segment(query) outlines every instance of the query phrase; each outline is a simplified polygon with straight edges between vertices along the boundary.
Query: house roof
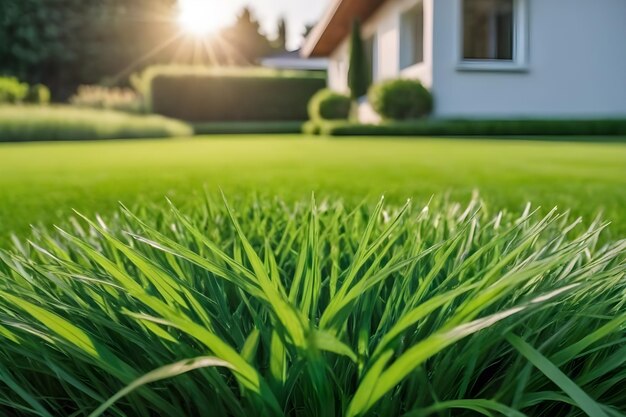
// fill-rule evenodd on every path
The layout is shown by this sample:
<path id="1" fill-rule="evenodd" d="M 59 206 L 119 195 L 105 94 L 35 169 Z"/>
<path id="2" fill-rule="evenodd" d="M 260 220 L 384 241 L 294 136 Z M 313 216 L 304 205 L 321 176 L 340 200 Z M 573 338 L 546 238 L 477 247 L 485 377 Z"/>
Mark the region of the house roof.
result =
<path id="1" fill-rule="evenodd" d="M 302 51 L 303 57 L 327 57 L 335 50 L 337 46 L 350 32 L 354 20 L 358 19 L 365 22 L 386 0 L 331 0 L 331 4 L 326 13 L 308 36 Z"/>
<path id="2" fill-rule="evenodd" d="M 279 69 L 306 70 L 327 70 L 328 66 L 328 60 L 323 58 L 303 58 L 300 50 L 296 50 L 272 55 L 265 57 L 260 60 L 261 65 L 265 67 Z"/>

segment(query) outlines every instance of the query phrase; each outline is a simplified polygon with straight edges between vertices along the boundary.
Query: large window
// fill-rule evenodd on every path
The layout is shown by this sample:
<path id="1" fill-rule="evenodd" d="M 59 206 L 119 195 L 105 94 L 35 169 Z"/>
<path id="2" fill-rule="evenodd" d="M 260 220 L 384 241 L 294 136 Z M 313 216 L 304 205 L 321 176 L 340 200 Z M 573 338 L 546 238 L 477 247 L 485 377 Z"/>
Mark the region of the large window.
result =
<path id="1" fill-rule="evenodd" d="M 422 1 L 419 4 L 402 14 L 401 18 L 400 33 L 400 68 L 403 69 L 423 62 L 424 58 L 424 11 Z"/>
<path id="2" fill-rule="evenodd" d="M 464 60 L 515 61 L 515 51 L 517 46 L 515 41 L 517 16 L 516 7 L 517 0 L 463 0 L 462 14 L 463 18 L 463 48 L 462 55 Z"/>

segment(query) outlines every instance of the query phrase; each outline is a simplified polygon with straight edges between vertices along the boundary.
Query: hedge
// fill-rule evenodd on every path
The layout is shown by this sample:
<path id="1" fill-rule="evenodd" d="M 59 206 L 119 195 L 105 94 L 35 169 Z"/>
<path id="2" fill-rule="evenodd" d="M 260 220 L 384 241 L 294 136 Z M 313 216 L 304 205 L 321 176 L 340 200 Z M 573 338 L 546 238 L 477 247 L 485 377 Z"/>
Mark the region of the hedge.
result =
<path id="1" fill-rule="evenodd" d="M 155 113 L 174 118 L 192 122 L 267 121 L 301 121 L 308 119 L 307 108 L 309 101 L 314 94 L 327 86 L 324 74 L 292 71 L 274 71 L 254 69 L 225 70 L 195 69 L 153 72 L 149 96 L 151 103 L 151 109 Z"/>
<path id="2" fill-rule="evenodd" d="M 377 125 L 371 125 L 346 122 L 321 122 L 314 126 L 310 122 L 306 127 L 305 133 L 315 133 L 333 136 L 626 136 L 626 119 L 579 120 L 447 120 L 438 120 L 413 121 L 405 122 L 387 122 Z"/>
<path id="3" fill-rule="evenodd" d="M 352 109 L 352 101 L 349 96 L 327 89 L 323 89 L 315 94 L 310 101 L 308 106 L 309 118 L 312 120 L 348 120 Z"/>
<path id="4" fill-rule="evenodd" d="M 115 111 L 73 108 L 66 106 L 45 106 L 21 105 L 17 106 L 0 106 L 0 142 L 59 141 L 147 138 L 190 137 L 194 133 L 190 126 L 182 122 L 158 116 L 139 116 Z"/>
<path id="5" fill-rule="evenodd" d="M 302 131 L 304 122 L 300 121 L 280 121 L 258 122 L 219 122 L 199 123 L 193 124 L 193 128 L 196 135 L 227 134 L 296 134 Z"/>
<path id="6" fill-rule="evenodd" d="M 419 80 L 403 79 L 394 79 L 381 82 L 371 87 L 368 94 L 368 99 L 374 111 L 387 120 L 404 120 L 419 119 L 431 114 L 433 107 L 433 97 L 429 90 L 423 86 Z"/>

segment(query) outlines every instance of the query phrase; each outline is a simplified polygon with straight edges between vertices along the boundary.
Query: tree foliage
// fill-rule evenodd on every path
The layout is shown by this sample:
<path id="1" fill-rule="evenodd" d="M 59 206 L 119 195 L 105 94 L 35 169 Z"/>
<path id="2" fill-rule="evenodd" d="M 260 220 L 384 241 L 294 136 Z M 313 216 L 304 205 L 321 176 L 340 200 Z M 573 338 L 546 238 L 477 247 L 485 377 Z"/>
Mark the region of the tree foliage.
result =
<path id="1" fill-rule="evenodd" d="M 350 62 L 348 76 L 348 84 L 351 92 L 351 96 L 353 99 L 357 99 L 367 94 L 368 89 L 370 82 L 367 67 L 367 59 L 365 53 L 364 46 L 362 38 L 360 21 L 355 20 L 353 24 L 350 46 Z"/>
<path id="2" fill-rule="evenodd" d="M 250 65 L 256 64 L 259 58 L 266 56 L 274 51 L 269 39 L 261 31 L 260 23 L 253 14 L 251 9 L 246 6 L 238 16 L 236 21 L 232 26 L 227 28 L 222 31 L 220 39 L 215 40 L 214 43 L 218 45 L 222 45 L 222 49 L 227 53 L 227 58 L 226 62 L 218 62 L 218 64 Z"/>
<path id="3" fill-rule="evenodd" d="M 261 32 L 259 23 L 249 9 L 244 9 L 232 26 L 224 29 L 217 40 L 208 42 L 188 37 L 181 33 L 175 18 L 177 0 L 0 0 L 0 75 L 14 76 L 30 84 L 42 83 L 51 87 L 55 98 L 65 99 L 73 94 L 79 85 L 92 84 L 118 85 L 128 79 L 129 75 L 150 65 L 176 62 L 185 64 L 196 63 L 222 65 L 250 65 L 273 50 L 270 41 Z M 210 43 L 206 49 L 202 43 Z"/>
<path id="4" fill-rule="evenodd" d="M 126 68 L 165 41 L 176 30 L 170 18 L 176 0 L 24 0 L 0 0 L 0 73 L 13 75 L 32 84 L 41 83 L 51 86 L 54 92 L 63 97 L 69 95 L 77 85 L 93 83 L 122 74 Z"/>
<path id="5" fill-rule="evenodd" d="M 275 42 L 275 47 L 282 51 L 287 51 L 287 23 L 285 19 L 281 18 L 278 23 L 277 28 L 277 36 Z"/>

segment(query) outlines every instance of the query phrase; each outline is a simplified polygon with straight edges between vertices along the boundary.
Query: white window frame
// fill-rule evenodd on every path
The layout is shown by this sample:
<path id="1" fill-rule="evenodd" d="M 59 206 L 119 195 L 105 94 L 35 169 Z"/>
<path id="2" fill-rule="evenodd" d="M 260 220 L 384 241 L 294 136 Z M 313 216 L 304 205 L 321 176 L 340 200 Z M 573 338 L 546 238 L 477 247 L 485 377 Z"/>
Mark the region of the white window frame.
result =
<path id="1" fill-rule="evenodd" d="M 527 72 L 529 69 L 528 64 L 529 52 L 528 54 L 529 35 L 528 31 L 529 19 L 528 0 L 513 0 L 514 10 L 513 59 L 509 61 L 505 60 L 483 60 L 479 59 L 471 60 L 464 59 L 464 29 L 463 2 L 466 0 L 456 0 L 456 9 L 458 17 L 457 28 L 458 32 L 456 53 L 457 59 L 457 71 L 484 71 L 507 72 Z"/>
<path id="2" fill-rule="evenodd" d="M 404 72 L 413 68 L 424 65 L 426 61 L 426 14 L 424 0 L 417 0 L 406 6 L 399 12 L 397 24 L 399 29 L 397 43 L 398 41 L 398 67 L 400 72 Z M 420 5 L 422 9 L 422 61 L 406 66 L 402 66 L 402 30 L 403 16 Z"/>

